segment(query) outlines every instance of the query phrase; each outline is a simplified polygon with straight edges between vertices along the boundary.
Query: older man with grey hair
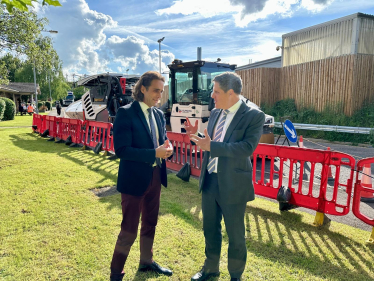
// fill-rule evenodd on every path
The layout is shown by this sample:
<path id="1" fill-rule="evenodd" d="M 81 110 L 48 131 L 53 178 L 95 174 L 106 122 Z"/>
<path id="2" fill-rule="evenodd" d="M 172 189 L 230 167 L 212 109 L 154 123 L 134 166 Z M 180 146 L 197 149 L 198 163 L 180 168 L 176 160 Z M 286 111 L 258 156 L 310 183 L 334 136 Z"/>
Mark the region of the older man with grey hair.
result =
<path id="1" fill-rule="evenodd" d="M 250 158 L 260 139 L 265 118 L 264 113 L 258 109 L 249 107 L 243 103 L 239 97 L 242 89 L 242 82 L 240 76 L 231 72 L 226 72 L 215 77 L 212 95 L 216 108 L 212 110 L 208 126 L 203 135 L 197 132 L 197 124 L 192 125 L 188 119 L 185 123 L 185 127 L 190 139 L 204 150 L 204 155 L 199 185 L 202 198 L 203 225 L 205 240 L 205 253 L 206 257 L 204 267 L 191 278 L 192 281 L 202 281 L 219 275 L 219 264 L 222 244 L 221 221 L 223 216 L 229 240 L 228 253 L 228 268 L 232 281 L 240 280 L 245 267 L 247 255 L 245 236 L 245 229 L 244 216 L 247 202 L 254 199 L 254 190 L 252 180 L 252 166 Z"/>

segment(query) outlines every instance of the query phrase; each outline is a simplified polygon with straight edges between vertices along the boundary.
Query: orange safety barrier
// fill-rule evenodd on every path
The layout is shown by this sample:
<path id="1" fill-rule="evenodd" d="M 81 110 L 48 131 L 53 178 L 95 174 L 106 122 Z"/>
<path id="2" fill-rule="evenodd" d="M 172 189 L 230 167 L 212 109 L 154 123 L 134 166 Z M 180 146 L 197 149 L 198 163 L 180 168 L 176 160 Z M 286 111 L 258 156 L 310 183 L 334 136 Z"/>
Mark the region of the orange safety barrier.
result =
<path id="1" fill-rule="evenodd" d="M 105 122 L 89 121 L 85 121 L 83 124 L 84 129 L 83 134 L 83 145 L 90 147 L 95 147 L 100 141 L 102 144 L 101 149 L 105 151 L 114 151 L 113 141 L 113 137 L 112 132 L 113 126 L 111 123 Z"/>
<path id="2" fill-rule="evenodd" d="M 270 198 L 276 199 L 278 191 L 281 186 L 286 186 L 291 189 L 292 195 L 289 203 L 295 205 L 311 209 L 321 213 L 340 216 L 345 215 L 349 212 L 350 201 L 352 189 L 355 160 L 352 156 L 339 152 L 325 151 L 314 149 L 303 149 L 295 147 L 288 147 L 275 145 L 259 144 L 253 155 L 254 159 L 253 164 L 253 180 L 256 194 Z M 328 185 L 328 174 L 330 166 L 335 166 L 335 181 L 332 186 Z M 349 170 L 349 177 L 346 179 L 340 179 L 340 172 L 343 167 Z M 260 170 L 261 175 L 259 180 L 256 174 L 258 158 L 262 160 Z M 310 170 L 308 174 L 309 179 L 304 182 L 305 169 Z M 269 170 L 269 175 L 266 180 L 265 174 L 265 170 Z M 283 182 L 283 176 L 287 176 L 288 182 Z M 266 158 L 270 160 L 270 164 L 266 166 Z M 279 158 L 278 164 L 275 163 L 277 158 Z"/>
<path id="3" fill-rule="evenodd" d="M 189 136 L 185 134 L 179 133 L 167 132 L 167 136 L 171 144 L 173 145 L 175 153 L 171 159 L 166 161 L 167 167 L 173 170 L 179 171 L 184 164 L 188 162 L 190 163 L 191 171 L 192 176 L 200 176 L 200 174 L 202 163 L 202 150 L 196 145 L 192 145 L 190 142 Z"/>

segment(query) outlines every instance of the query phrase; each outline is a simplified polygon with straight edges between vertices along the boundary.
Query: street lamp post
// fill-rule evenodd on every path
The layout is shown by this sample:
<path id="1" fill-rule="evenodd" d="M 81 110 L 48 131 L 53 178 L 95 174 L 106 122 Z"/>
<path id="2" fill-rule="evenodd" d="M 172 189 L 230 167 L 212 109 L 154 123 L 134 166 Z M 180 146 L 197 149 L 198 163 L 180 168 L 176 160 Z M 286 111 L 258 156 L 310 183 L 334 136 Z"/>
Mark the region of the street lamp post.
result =
<path id="1" fill-rule="evenodd" d="M 39 113 L 38 102 L 37 93 L 38 95 L 37 90 L 36 78 L 35 63 L 35 57 L 34 60 L 33 71 L 34 77 L 35 93 L 35 101 L 36 111 L 37 115 Z M 42 32 L 47 32 L 57 34 L 58 32 L 59 31 L 51 30 L 42 30 Z M 51 95 L 51 90 L 50 92 L 50 97 Z"/>
<path id="2" fill-rule="evenodd" d="M 159 44 L 159 71 L 161 75 L 161 42 L 166 38 L 164 37 L 163 37 L 157 41 Z"/>

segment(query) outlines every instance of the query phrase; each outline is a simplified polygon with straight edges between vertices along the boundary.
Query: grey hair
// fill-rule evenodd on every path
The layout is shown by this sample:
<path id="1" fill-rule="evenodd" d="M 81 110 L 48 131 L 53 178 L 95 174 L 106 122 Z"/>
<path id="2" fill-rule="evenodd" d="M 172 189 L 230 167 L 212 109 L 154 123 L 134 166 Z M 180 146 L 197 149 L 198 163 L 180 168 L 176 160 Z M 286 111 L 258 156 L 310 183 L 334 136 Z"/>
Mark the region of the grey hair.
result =
<path id="1" fill-rule="evenodd" d="M 223 73 L 218 75 L 214 77 L 213 82 L 218 82 L 221 89 L 225 92 L 229 91 L 231 89 L 239 96 L 242 90 L 242 81 L 241 77 L 237 74 L 232 72 L 225 72 Z"/>

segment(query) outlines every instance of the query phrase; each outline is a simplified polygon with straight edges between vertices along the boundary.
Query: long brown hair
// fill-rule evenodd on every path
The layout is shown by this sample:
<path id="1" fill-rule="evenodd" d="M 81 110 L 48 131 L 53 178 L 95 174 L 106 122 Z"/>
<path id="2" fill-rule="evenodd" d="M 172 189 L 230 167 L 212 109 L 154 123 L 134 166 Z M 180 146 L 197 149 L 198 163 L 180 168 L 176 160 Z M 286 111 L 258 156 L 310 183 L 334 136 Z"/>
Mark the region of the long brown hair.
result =
<path id="1" fill-rule="evenodd" d="M 139 81 L 138 81 L 133 89 L 132 93 L 132 97 L 136 100 L 139 101 L 143 101 L 144 99 L 144 95 L 141 91 L 141 86 L 144 86 L 148 91 L 148 89 L 151 84 L 153 80 L 160 80 L 164 82 L 165 82 L 165 78 L 158 72 L 154 71 L 148 71 L 141 76 Z"/>

